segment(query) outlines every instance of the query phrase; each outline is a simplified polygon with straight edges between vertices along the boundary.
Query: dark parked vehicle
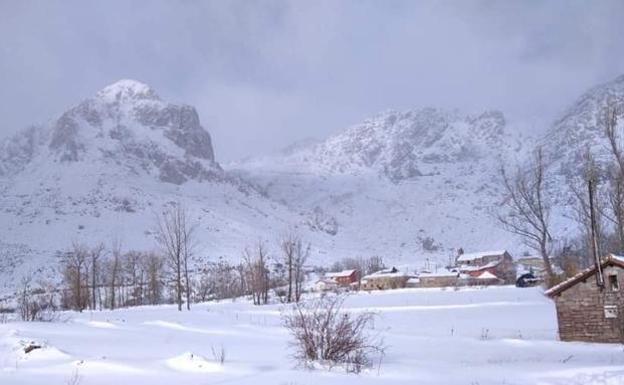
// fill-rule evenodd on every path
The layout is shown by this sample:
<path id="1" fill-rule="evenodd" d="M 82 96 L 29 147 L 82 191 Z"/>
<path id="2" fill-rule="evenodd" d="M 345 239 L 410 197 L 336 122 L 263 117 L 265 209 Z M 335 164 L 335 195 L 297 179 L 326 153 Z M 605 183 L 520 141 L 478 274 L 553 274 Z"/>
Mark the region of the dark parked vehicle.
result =
<path id="1" fill-rule="evenodd" d="M 527 287 L 532 287 L 538 285 L 540 281 L 539 279 L 535 277 L 533 273 L 526 273 L 522 275 L 516 280 L 516 287 L 524 288 Z"/>

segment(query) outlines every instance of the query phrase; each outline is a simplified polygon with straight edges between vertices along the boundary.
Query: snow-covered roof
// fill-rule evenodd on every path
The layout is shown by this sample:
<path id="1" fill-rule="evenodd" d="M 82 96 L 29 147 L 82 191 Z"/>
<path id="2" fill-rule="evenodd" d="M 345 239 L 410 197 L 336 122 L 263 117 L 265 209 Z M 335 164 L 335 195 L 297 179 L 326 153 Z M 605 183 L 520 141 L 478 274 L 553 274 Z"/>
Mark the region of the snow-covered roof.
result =
<path id="1" fill-rule="evenodd" d="M 490 272 L 488 271 L 486 271 L 484 272 L 478 276 L 478 279 L 498 279 L 498 277 Z"/>
<path id="2" fill-rule="evenodd" d="M 370 278 L 395 277 L 402 277 L 409 276 L 411 275 L 400 271 L 393 267 L 388 269 L 381 270 L 363 277 L 363 279 Z"/>
<path id="3" fill-rule="evenodd" d="M 325 274 L 326 279 L 327 278 L 331 278 L 348 277 L 355 273 L 355 270 L 351 269 L 349 270 L 345 270 L 338 272 L 329 272 Z"/>
<path id="4" fill-rule="evenodd" d="M 478 266 L 472 265 L 474 266 L 468 266 L 464 265 L 460 267 L 461 271 L 477 271 L 485 269 L 487 269 L 495 267 L 499 265 L 500 261 L 493 261 L 483 265 Z"/>
<path id="5" fill-rule="evenodd" d="M 456 277 L 460 274 L 456 271 L 444 270 L 439 270 L 441 271 L 433 272 L 423 272 L 418 274 L 419 277 L 427 278 L 432 277 Z"/>
<path id="6" fill-rule="evenodd" d="M 596 266 L 592 266 L 584 270 L 562 282 L 550 288 L 543 293 L 548 296 L 553 297 L 557 295 L 563 291 L 573 286 L 580 281 L 581 281 L 596 273 Z M 620 268 L 624 268 L 624 257 L 616 255 L 610 254 L 601 260 L 601 267 L 605 267 L 607 265 L 616 265 L 620 267 Z"/>
<path id="7" fill-rule="evenodd" d="M 489 256 L 497 256 L 505 254 L 508 251 L 504 250 L 497 250 L 495 251 L 476 252 L 474 253 L 465 253 L 461 255 L 457 258 L 457 261 L 461 262 L 470 261 L 481 258 Z"/>

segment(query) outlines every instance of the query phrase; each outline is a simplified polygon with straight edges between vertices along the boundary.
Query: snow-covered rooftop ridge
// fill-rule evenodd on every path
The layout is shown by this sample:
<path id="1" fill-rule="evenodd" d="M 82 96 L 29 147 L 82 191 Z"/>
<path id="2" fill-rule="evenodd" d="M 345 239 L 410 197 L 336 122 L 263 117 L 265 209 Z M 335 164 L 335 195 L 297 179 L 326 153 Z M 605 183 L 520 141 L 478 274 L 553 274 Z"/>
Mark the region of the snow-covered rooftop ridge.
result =
<path id="1" fill-rule="evenodd" d="M 152 88 L 146 84 L 136 80 L 128 79 L 122 79 L 105 87 L 96 94 L 96 98 L 108 102 L 124 101 L 132 99 L 137 100 L 160 100 L 160 98 Z"/>
<path id="2" fill-rule="evenodd" d="M 544 294 L 551 297 L 559 293 L 576 284 L 576 282 L 582 279 L 586 276 L 594 273 L 596 269 L 595 264 L 581 271 L 575 275 L 554 286 L 545 291 Z M 604 266 L 607 264 L 615 262 L 617 264 L 624 265 L 624 256 L 620 256 L 612 254 L 608 254 L 607 256 L 601 259 L 601 265 Z"/>
<path id="3" fill-rule="evenodd" d="M 443 269 L 445 270 L 441 270 L 433 272 L 421 272 L 417 274 L 420 277 L 439 277 L 458 276 L 460 273 L 458 271 L 454 271 Z"/>
<path id="4" fill-rule="evenodd" d="M 393 267 L 375 272 L 363 277 L 363 279 L 375 278 L 386 277 L 400 277 L 409 276 L 413 275 L 399 270 Z"/>
<path id="5" fill-rule="evenodd" d="M 345 270 L 338 272 L 329 272 L 324 275 L 326 276 L 324 277 L 329 278 L 348 277 L 352 275 L 355 271 L 356 270 L 350 269 L 349 270 Z"/>
<path id="6" fill-rule="evenodd" d="M 617 255 L 613 254 L 610 254 L 610 257 L 615 260 L 619 260 L 617 261 L 624 263 L 624 256 Z"/>
<path id="7" fill-rule="evenodd" d="M 484 272 L 477 277 L 480 279 L 498 279 L 498 277 L 490 272 L 488 271 L 486 271 Z"/>
<path id="8" fill-rule="evenodd" d="M 502 255 L 508 251 L 504 250 L 496 250 L 494 251 L 486 251 L 482 252 L 466 253 L 462 254 L 458 257 L 457 261 L 463 262 L 464 261 L 470 261 L 488 256 L 495 256 Z"/>

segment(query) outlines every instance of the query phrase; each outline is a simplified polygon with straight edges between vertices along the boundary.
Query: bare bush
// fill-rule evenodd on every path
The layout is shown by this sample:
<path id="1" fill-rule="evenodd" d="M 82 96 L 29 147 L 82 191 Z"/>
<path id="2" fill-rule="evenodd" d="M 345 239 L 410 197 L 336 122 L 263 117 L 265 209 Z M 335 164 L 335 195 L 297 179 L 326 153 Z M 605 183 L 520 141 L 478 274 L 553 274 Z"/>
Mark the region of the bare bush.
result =
<path id="1" fill-rule="evenodd" d="M 75 369 L 70 376 L 66 379 L 65 383 L 68 385 L 79 385 L 82 381 L 82 377 L 79 373 L 78 369 Z"/>
<path id="2" fill-rule="evenodd" d="M 371 312 L 353 314 L 342 311 L 345 296 L 326 296 L 317 299 L 299 303 L 295 305 L 292 312 L 283 315 L 284 324 L 294 338 L 292 345 L 295 350 L 295 358 L 302 364 L 309 366 L 315 363 L 319 363 L 330 368 L 339 365 L 349 372 L 358 373 L 364 368 L 372 366 L 374 354 L 381 358 L 384 353 L 383 341 L 376 335 L 372 333 L 375 314 Z"/>
<path id="3" fill-rule="evenodd" d="M 53 293 L 52 291 L 46 292 L 43 288 L 33 289 L 31 285 L 32 277 L 29 275 L 22 279 L 21 286 L 17 294 L 17 306 L 18 314 L 21 320 L 31 322 L 37 321 L 42 322 L 51 322 L 58 319 L 56 306 Z"/>
<path id="4" fill-rule="evenodd" d="M 226 356 L 226 352 L 224 347 L 222 344 L 219 348 L 215 348 L 213 345 L 211 348 L 212 355 L 214 360 L 218 362 L 222 365 L 225 363 Z"/>

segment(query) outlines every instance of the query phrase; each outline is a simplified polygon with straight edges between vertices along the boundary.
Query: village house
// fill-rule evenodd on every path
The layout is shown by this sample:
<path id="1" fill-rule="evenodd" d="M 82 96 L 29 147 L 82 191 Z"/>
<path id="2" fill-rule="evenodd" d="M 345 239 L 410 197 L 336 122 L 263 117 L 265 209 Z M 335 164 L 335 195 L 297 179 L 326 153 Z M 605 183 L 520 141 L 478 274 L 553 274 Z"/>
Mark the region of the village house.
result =
<path id="1" fill-rule="evenodd" d="M 597 266 L 585 270 L 546 291 L 546 295 L 554 300 L 558 319 L 559 336 L 562 341 L 574 341 L 620 343 L 624 342 L 624 295 L 622 289 L 624 282 L 624 257 L 609 255 L 601 261 L 602 278 L 603 286 L 598 285 L 598 276 L 599 272 Z"/>
<path id="2" fill-rule="evenodd" d="M 331 272 L 325 273 L 325 275 L 315 283 L 315 291 L 330 291 L 337 290 L 340 288 L 356 288 L 359 278 L 359 272 L 356 270 L 350 269 L 352 270 L 345 270 L 338 272 Z"/>
<path id="3" fill-rule="evenodd" d="M 455 269 L 451 270 L 445 270 L 430 272 L 427 271 L 418 273 L 415 277 L 410 278 L 407 282 L 407 287 L 418 288 L 450 287 L 471 286 L 480 286 L 499 285 L 504 283 L 504 281 L 488 271 L 483 271 L 479 276 L 472 276 L 467 274 L 461 273 Z"/>
<path id="4" fill-rule="evenodd" d="M 343 286 L 349 286 L 357 282 L 359 277 L 358 271 L 353 269 L 345 270 L 338 272 L 329 272 L 325 274 L 324 278 L 335 281 L 338 285 Z"/>
<path id="5" fill-rule="evenodd" d="M 459 271 L 450 271 L 445 269 L 437 272 L 430 272 L 426 271 L 418 273 L 415 277 L 410 278 L 407 282 L 407 287 L 427 288 L 436 287 L 444 287 L 459 286 L 461 280 Z"/>
<path id="6" fill-rule="evenodd" d="M 493 283 L 496 282 L 494 278 L 498 278 L 502 284 L 511 284 L 515 283 L 516 277 L 516 269 L 511 255 L 505 250 L 470 253 L 460 253 L 456 260 L 457 267 L 460 273 L 465 274 L 480 281 Z"/>
<path id="7" fill-rule="evenodd" d="M 405 288 L 409 279 L 413 276 L 403 272 L 401 272 L 394 267 L 382 270 L 363 277 L 361 283 L 361 289 L 366 290 L 384 290 L 401 288 Z"/>

